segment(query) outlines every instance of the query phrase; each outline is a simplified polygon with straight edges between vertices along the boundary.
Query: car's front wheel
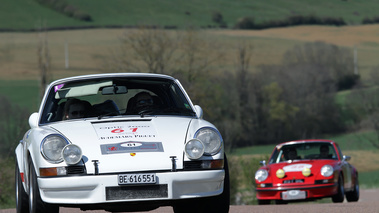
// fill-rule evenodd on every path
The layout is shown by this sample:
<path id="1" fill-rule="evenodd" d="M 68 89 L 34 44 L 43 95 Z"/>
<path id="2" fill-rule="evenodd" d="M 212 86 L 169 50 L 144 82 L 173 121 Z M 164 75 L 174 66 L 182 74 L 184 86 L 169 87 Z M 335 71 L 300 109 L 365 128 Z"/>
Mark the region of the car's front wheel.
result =
<path id="1" fill-rule="evenodd" d="M 29 212 L 28 205 L 28 196 L 23 186 L 19 168 L 16 159 L 15 170 L 15 184 L 16 202 L 16 207 L 17 213 L 25 213 Z"/>
<path id="2" fill-rule="evenodd" d="M 262 200 L 258 199 L 258 201 L 257 199 L 258 205 L 270 205 L 271 204 L 271 200 Z"/>
<path id="3" fill-rule="evenodd" d="M 346 193 L 346 198 L 348 202 L 355 202 L 359 200 L 359 186 L 358 175 L 356 175 L 356 178 L 354 187 L 353 191 Z"/>
<path id="4" fill-rule="evenodd" d="M 39 213 L 43 212 L 54 213 L 59 213 L 59 206 L 52 205 L 47 203 L 43 202 L 40 196 L 36 172 L 35 171 L 34 166 L 32 162 L 30 162 L 29 167 L 29 207 L 30 213 Z"/>
<path id="5" fill-rule="evenodd" d="M 230 186 L 229 171 L 227 159 L 225 154 L 224 159 L 224 165 L 225 175 L 223 191 L 220 195 L 206 198 L 190 199 L 186 201 L 183 201 L 173 206 L 174 212 L 177 213 L 207 213 L 211 212 L 224 213 L 228 213 L 230 206 Z"/>
<path id="6" fill-rule="evenodd" d="M 332 201 L 335 203 L 340 203 L 344 201 L 345 192 L 344 191 L 344 182 L 342 174 L 340 174 L 339 177 L 338 181 L 338 185 L 337 194 L 333 196 L 332 197 Z"/>

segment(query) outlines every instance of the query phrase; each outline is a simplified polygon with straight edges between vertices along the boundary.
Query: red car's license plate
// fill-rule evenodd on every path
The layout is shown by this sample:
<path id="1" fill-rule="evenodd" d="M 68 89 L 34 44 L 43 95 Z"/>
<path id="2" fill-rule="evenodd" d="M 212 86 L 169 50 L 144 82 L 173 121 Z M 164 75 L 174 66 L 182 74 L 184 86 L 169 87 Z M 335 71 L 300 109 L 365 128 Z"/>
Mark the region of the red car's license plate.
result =
<path id="1" fill-rule="evenodd" d="M 135 174 L 122 174 L 118 175 L 118 183 L 119 185 L 134 184 L 142 184 L 147 183 L 152 184 L 156 183 L 156 177 L 155 173 L 139 173 Z"/>
<path id="2" fill-rule="evenodd" d="M 305 199 L 306 197 L 306 193 L 305 191 L 295 190 L 291 190 L 283 192 L 282 193 L 282 199 L 284 200 L 288 200 Z"/>

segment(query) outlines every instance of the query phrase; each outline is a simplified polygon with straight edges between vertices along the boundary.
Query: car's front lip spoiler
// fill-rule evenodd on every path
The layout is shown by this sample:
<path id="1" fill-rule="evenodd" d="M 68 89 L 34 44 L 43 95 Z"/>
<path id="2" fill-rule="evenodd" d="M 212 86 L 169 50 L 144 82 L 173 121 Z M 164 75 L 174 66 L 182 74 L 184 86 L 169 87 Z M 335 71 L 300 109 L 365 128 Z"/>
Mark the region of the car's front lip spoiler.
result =
<path id="1" fill-rule="evenodd" d="M 296 190 L 306 190 L 317 189 L 324 188 L 337 187 L 338 185 L 338 183 L 333 183 L 335 184 L 321 185 L 312 186 L 296 187 L 277 187 L 263 188 L 259 188 L 255 190 L 257 191 L 279 191 Z"/>

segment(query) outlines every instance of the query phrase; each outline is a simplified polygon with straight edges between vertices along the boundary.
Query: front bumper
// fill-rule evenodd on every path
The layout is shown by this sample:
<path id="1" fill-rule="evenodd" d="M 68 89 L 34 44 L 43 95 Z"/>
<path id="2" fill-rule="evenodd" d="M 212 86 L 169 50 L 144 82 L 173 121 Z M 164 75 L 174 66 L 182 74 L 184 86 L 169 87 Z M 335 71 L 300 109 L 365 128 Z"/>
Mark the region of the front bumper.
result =
<path id="1" fill-rule="evenodd" d="M 256 196 L 258 200 L 283 200 L 283 192 L 288 192 L 293 190 L 304 191 L 306 196 L 305 199 L 311 199 L 316 198 L 329 197 L 336 194 L 337 193 L 338 185 L 337 183 L 333 183 L 329 184 L 324 184 L 312 185 L 300 186 L 302 185 L 287 187 L 279 187 L 261 188 L 257 188 L 256 191 Z"/>
<path id="2" fill-rule="evenodd" d="M 158 183 L 153 185 L 138 185 L 118 186 L 118 174 L 104 175 L 66 176 L 62 177 L 37 178 L 40 190 L 41 197 L 44 202 L 55 204 L 88 204 L 105 203 L 126 202 L 164 200 L 173 200 L 189 198 L 195 198 L 219 195 L 223 192 L 223 185 L 225 174 L 224 170 L 203 170 L 201 171 L 184 171 L 156 173 Z"/>

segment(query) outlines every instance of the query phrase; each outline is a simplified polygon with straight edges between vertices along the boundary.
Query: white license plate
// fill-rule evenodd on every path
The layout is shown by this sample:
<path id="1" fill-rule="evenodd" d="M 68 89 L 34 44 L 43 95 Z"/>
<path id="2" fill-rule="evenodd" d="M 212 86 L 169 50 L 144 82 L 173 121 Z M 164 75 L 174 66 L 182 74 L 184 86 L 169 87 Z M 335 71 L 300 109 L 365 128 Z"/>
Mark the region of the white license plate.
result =
<path id="1" fill-rule="evenodd" d="M 136 174 L 119 174 L 118 177 L 118 183 L 119 185 L 136 184 L 146 184 L 144 183 L 154 184 L 157 182 L 156 179 L 156 174 L 154 173 L 138 173 Z"/>
<path id="2" fill-rule="evenodd" d="M 282 199 L 284 200 L 288 200 L 305 199 L 306 197 L 306 193 L 305 191 L 295 190 L 291 190 L 283 192 L 282 193 Z"/>

